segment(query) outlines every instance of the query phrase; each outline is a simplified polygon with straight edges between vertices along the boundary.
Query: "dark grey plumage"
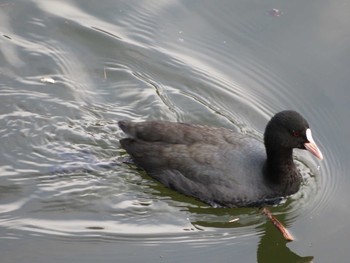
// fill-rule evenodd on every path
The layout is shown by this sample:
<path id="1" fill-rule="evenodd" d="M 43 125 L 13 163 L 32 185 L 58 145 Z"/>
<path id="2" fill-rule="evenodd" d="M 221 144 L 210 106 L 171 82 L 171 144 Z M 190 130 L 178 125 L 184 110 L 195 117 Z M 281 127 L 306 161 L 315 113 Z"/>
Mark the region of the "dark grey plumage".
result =
<path id="1" fill-rule="evenodd" d="M 194 197 L 206 203 L 229 207 L 257 206 L 275 199 L 293 194 L 299 190 L 301 179 L 292 159 L 292 148 L 305 148 L 303 143 L 308 143 L 306 136 L 306 131 L 309 127 L 306 121 L 297 113 L 293 111 L 284 111 L 275 115 L 267 125 L 264 137 L 265 145 L 256 139 L 240 133 L 234 132 L 229 129 L 160 121 L 149 121 L 137 123 L 123 120 L 119 122 L 119 126 L 129 137 L 120 140 L 121 145 L 131 156 L 137 165 L 141 167 L 152 177 L 156 179 L 166 186 L 186 195 Z"/>

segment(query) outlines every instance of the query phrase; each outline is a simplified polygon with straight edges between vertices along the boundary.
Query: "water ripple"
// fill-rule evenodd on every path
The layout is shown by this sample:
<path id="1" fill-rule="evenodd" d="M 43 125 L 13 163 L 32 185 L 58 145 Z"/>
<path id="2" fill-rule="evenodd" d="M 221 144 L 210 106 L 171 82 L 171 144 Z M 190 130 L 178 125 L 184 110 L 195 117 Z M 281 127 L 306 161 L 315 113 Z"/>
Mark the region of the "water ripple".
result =
<path id="1" fill-rule="evenodd" d="M 29 18 L 34 33 L 23 36 L 16 34 L 16 28 L 8 27 L 11 37 L 2 49 L 2 54 L 11 66 L 10 70 L 2 71 L 0 128 L 1 146 L 1 195 L 6 197 L 0 205 L 0 221 L 3 228 L 41 235 L 54 235 L 66 240 L 79 240 L 87 242 L 120 240 L 133 242 L 141 239 L 147 246 L 164 242 L 193 243 L 198 247 L 221 243 L 227 245 L 238 238 L 264 235 L 265 218 L 255 209 L 216 209 L 166 189 L 138 170 L 124 163 L 118 157 L 125 154 L 117 142 L 123 133 L 117 128 L 116 121 L 123 118 L 135 120 L 158 119 L 189 122 L 226 127 L 251 134 L 260 139 L 267 120 L 276 112 L 285 108 L 294 108 L 305 114 L 325 155 L 325 161 L 319 164 L 303 153 L 296 153 L 296 158 L 304 180 L 302 190 L 272 210 L 290 224 L 302 216 L 312 217 L 329 205 L 340 185 L 341 162 L 336 158 L 341 154 L 334 148 L 324 149 L 332 144 L 331 139 L 322 133 L 326 118 L 330 125 L 336 126 L 335 115 L 323 109 L 316 109 L 312 106 L 313 94 L 296 92 L 294 87 L 302 84 L 291 82 L 287 75 L 279 75 L 273 71 L 280 62 L 267 62 L 250 55 L 242 57 L 239 52 L 249 52 L 249 46 L 236 51 L 229 47 L 225 33 L 230 27 L 238 42 L 263 30 L 256 20 L 241 20 L 233 16 L 226 28 L 211 28 L 211 34 L 193 34 L 185 25 L 193 25 L 192 30 L 202 30 L 221 18 L 210 14 L 211 10 L 200 10 L 206 19 L 197 24 L 187 22 L 183 27 L 172 26 L 171 19 L 178 19 L 177 12 L 172 13 L 168 24 L 159 24 L 157 18 L 169 13 L 167 9 L 184 11 L 182 5 L 173 1 L 162 3 L 156 1 L 135 7 L 128 3 L 119 9 L 120 17 L 97 18 L 77 6 L 62 3 L 58 6 L 62 12 L 57 13 L 54 4 L 39 0 L 35 11 L 44 13 L 50 18 Z M 55 81 L 53 85 L 39 81 L 44 76 L 51 76 Z M 9 16 L 3 18 L 8 26 L 13 22 Z M 231 11 L 223 10 L 223 16 L 232 16 Z M 237 218 L 239 222 L 229 223 L 230 218 Z M 29 65 L 23 61 L 36 61 Z M 15 238 L 12 232 L 6 237 Z M 212 41 L 222 43 L 215 46 Z M 45 31 L 50 37 L 39 32 Z M 253 45 L 262 45 L 253 41 Z"/>

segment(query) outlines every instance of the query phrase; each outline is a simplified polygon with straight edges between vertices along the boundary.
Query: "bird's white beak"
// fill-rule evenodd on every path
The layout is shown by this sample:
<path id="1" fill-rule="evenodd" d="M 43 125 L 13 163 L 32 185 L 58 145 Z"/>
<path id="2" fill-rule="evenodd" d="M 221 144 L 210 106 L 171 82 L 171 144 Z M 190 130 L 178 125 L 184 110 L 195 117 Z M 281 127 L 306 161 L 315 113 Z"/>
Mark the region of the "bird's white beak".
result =
<path id="1" fill-rule="evenodd" d="M 306 131 L 306 137 L 308 141 L 307 143 L 304 143 L 305 148 L 315 156 L 318 158 L 318 159 L 323 160 L 323 156 L 321 152 L 313 139 L 312 134 L 310 129 L 308 128 Z"/>

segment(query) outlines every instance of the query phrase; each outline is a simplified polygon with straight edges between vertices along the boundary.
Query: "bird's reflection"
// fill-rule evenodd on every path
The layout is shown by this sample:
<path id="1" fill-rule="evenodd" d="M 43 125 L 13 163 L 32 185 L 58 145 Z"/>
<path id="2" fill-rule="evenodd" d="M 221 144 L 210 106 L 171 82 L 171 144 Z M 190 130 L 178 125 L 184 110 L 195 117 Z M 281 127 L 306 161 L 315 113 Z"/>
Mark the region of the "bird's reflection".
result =
<path id="1" fill-rule="evenodd" d="M 303 263 L 312 262 L 313 258 L 312 256 L 307 256 L 303 257 L 290 250 L 287 246 L 288 241 L 286 241 L 280 232 L 275 228 L 271 222 L 267 220 L 265 224 L 258 226 L 263 229 L 262 234 L 258 247 L 257 252 L 257 262 L 261 263 L 264 262 L 270 262 L 270 263 L 274 262 L 293 263 Z M 282 215 L 282 219 L 280 216 L 279 219 L 281 222 L 285 222 L 285 221 Z"/>
<path id="2" fill-rule="evenodd" d="M 262 224 L 258 224 L 257 231 L 258 232 L 262 233 L 257 249 L 257 262 L 262 263 L 267 263 L 279 262 L 288 263 L 303 263 L 312 262 L 313 258 L 312 256 L 301 256 L 294 252 L 289 248 L 287 246 L 288 241 L 285 240 L 283 236 L 267 218 L 266 222 Z M 260 210 L 256 209 L 228 209 L 230 210 L 229 214 L 232 215 L 232 218 L 239 217 L 243 214 L 247 216 L 255 217 L 259 217 Z M 220 222 L 199 221 L 193 222 L 197 227 L 198 230 L 202 227 L 232 228 L 235 224 Z M 221 216 L 227 214 L 229 210 L 221 209 L 216 209 L 212 208 L 211 212 L 214 212 L 216 215 Z M 190 213 L 208 213 L 208 210 L 204 211 L 204 210 L 192 208 Z M 282 222 L 280 223 L 286 224 L 285 214 L 278 216 L 278 219 Z M 261 217 L 265 217 L 262 214 Z M 257 223 L 255 221 L 253 224 Z"/>

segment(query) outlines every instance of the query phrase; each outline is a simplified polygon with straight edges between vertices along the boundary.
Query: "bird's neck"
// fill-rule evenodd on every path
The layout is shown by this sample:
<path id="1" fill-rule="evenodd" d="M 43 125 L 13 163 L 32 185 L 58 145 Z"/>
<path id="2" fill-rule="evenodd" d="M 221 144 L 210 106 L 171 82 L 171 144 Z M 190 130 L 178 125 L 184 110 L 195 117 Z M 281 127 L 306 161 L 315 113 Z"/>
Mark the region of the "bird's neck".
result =
<path id="1" fill-rule="evenodd" d="M 288 148 L 284 148 L 278 147 L 277 149 L 275 148 L 268 148 L 266 149 L 267 157 L 267 164 L 272 167 L 281 168 L 285 167 L 286 166 L 296 166 L 294 165 L 293 156 L 293 149 Z"/>
<path id="2" fill-rule="evenodd" d="M 301 181 L 301 177 L 294 163 L 293 158 L 293 149 L 278 148 L 278 150 L 274 149 L 267 149 L 267 159 L 264 168 L 264 173 L 267 179 L 268 180 L 279 189 L 283 191 L 285 195 L 289 195 L 294 193 L 299 190 L 300 185 Z"/>

